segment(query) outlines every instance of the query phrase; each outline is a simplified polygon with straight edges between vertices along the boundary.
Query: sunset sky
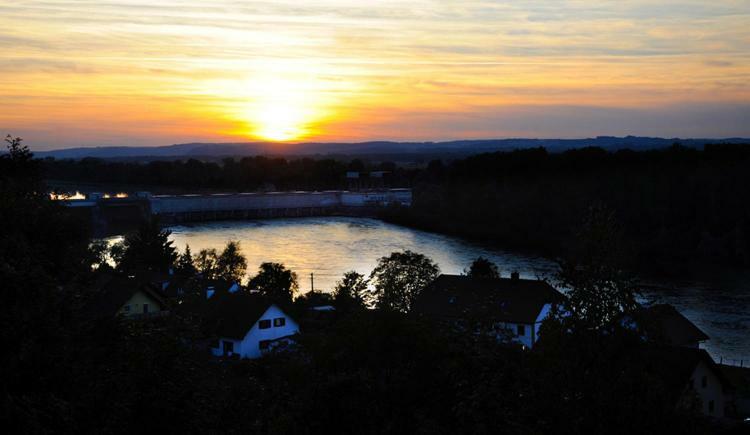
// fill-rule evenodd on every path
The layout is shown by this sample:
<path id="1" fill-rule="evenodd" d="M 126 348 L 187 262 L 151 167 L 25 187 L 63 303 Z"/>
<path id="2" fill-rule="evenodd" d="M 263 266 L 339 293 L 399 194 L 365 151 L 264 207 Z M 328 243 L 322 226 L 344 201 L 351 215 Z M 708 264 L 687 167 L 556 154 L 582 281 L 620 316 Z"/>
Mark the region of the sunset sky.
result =
<path id="1" fill-rule="evenodd" d="M 36 150 L 81 146 L 112 145 L 156 145 L 200 141 L 228 142 L 263 140 L 294 141 L 439 140 L 467 138 L 542 137 L 580 137 L 629 134 L 674 137 L 750 137 L 750 0 L 626 0 L 426 1 L 285 0 L 264 2 L 242 1 L 0 1 L 0 133 L 22 136 Z"/>

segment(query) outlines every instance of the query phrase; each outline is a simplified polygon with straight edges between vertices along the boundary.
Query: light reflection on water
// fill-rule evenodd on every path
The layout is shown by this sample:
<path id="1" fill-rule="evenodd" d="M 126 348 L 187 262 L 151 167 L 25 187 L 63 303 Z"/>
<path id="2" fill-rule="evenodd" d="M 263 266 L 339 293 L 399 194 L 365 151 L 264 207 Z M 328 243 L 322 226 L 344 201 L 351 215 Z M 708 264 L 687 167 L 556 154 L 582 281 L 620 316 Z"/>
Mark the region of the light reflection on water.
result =
<path id="1" fill-rule="evenodd" d="M 374 219 L 329 217 L 323 218 L 279 219 L 255 221 L 242 221 L 203 223 L 196 225 L 170 227 L 175 245 L 182 251 L 187 243 L 194 254 L 205 248 L 220 248 L 229 240 L 239 240 L 252 272 L 261 263 L 267 261 L 281 262 L 296 272 L 300 278 L 302 290 L 309 290 L 309 273 L 315 273 L 315 289 L 329 291 L 345 271 L 352 270 L 368 275 L 376 264 L 378 259 L 393 252 L 407 249 L 427 255 L 437 263 L 443 273 L 460 273 L 478 256 L 484 256 L 497 264 L 505 275 L 516 269 L 522 276 L 531 278 L 548 275 L 554 271 L 554 263 L 537 257 L 527 257 L 494 249 L 448 236 L 420 231 L 389 224 Z"/>
<path id="2" fill-rule="evenodd" d="M 406 228 L 371 219 L 335 217 L 320 218 L 310 218 L 214 222 L 170 227 L 175 245 L 181 252 L 188 243 L 193 253 L 205 248 L 221 249 L 228 240 L 238 240 L 248 261 L 250 273 L 254 273 L 259 264 L 266 261 L 281 262 L 298 274 L 302 291 L 310 290 L 310 273 L 314 273 L 316 290 L 330 291 L 344 272 L 352 270 L 368 275 L 380 258 L 393 252 L 407 249 L 424 254 L 436 262 L 443 273 L 460 274 L 477 256 L 483 256 L 497 264 L 505 277 L 515 270 L 524 278 L 553 277 L 556 268 L 554 263 L 544 258 L 522 255 L 453 237 Z M 745 278 L 712 284 L 690 283 L 661 283 L 673 290 L 646 292 L 645 299 L 672 304 L 712 338 L 704 346 L 716 359 L 745 359 L 745 365 L 750 364 L 750 284 Z"/>

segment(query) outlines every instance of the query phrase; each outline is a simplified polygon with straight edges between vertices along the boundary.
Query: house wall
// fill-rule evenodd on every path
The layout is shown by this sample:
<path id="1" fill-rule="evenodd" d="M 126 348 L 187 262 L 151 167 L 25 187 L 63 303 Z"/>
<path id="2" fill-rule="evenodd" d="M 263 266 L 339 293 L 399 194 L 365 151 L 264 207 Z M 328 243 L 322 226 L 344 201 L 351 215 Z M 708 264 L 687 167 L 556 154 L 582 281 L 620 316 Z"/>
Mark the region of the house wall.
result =
<path id="1" fill-rule="evenodd" d="M 704 415 L 719 418 L 725 418 L 725 409 L 730 399 L 725 395 L 723 387 L 719 379 L 711 368 L 705 362 L 701 361 L 696 367 L 691 377 L 692 389 L 699 397 L 701 404 L 701 410 Z M 709 411 L 711 401 L 714 402 L 713 412 Z M 706 377 L 706 386 L 701 385 L 703 377 Z"/>
<path id="2" fill-rule="evenodd" d="M 292 318 L 285 313 L 277 305 L 271 305 L 253 326 L 243 339 L 241 345 L 241 357 L 246 358 L 257 358 L 261 356 L 262 352 L 259 347 L 260 340 L 274 340 L 283 337 L 295 334 L 299 332 L 299 326 Z M 280 327 L 273 326 L 273 319 L 282 317 L 286 319 L 284 326 Z M 266 329 L 259 329 L 259 323 L 262 320 L 271 320 L 272 324 L 270 328 Z"/>
<path id="3" fill-rule="evenodd" d="M 242 340 L 220 337 L 218 341 L 218 347 L 210 349 L 214 356 L 223 356 L 223 341 L 230 341 L 234 343 L 234 353 L 238 355 L 242 358 L 248 358 L 253 359 L 262 356 L 262 352 L 259 346 L 261 340 L 275 340 L 287 336 L 293 335 L 299 332 L 299 326 L 291 317 L 286 314 L 276 305 L 271 305 L 255 323 Z M 273 326 L 273 318 L 286 318 L 284 326 L 278 327 Z M 267 329 L 259 329 L 259 322 L 262 320 L 271 320 L 271 327 Z"/>
<path id="4" fill-rule="evenodd" d="M 496 329 L 508 329 L 512 334 L 513 340 L 531 349 L 539 337 L 539 331 L 541 324 L 551 312 L 552 304 L 545 304 L 533 324 L 527 324 L 507 322 L 500 322 L 495 325 Z M 524 334 L 520 336 L 517 334 L 519 325 L 523 325 L 524 329 Z"/>
<path id="5" fill-rule="evenodd" d="M 503 329 L 507 330 L 512 334 L 513 340 L 529 348 L 533 347 L 532 332 L 532 325 L 528 324 L 515 323 L 507 322 L 500 322 L 495 324 L 496 329 Z M 517 334 L 519 325 L 522 325 L 524 328 L 524 335 L 520 336 Z"/>
<path id="6" fill-rule="evenodd" d="M 138 291 L 120 308 L 119 313 L 125 316 L 142 315 L 143 313 L 143 304 L 149 304 L 149 313 L 154 313 L 162 311 L 162 308 L 160 303 L 143 291 Z M 130 306 L 130 310 L 126 311 L 125 306 Z"/>

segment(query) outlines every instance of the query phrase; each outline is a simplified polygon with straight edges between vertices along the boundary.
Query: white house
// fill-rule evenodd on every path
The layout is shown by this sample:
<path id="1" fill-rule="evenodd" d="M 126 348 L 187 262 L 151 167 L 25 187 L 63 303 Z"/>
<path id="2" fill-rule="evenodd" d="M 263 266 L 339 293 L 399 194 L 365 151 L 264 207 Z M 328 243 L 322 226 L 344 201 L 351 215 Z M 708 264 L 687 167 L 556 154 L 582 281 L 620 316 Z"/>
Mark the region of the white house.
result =
<path id="1" fill-rule="evenodd" d="M 422 291 L 412 307 L 416 314 L 465 327 L 476 328 L 494 334 L 500 339 L 507 338 L 531 349 L 538 338 L 541 324 L 551 311 L 553 306 L 564 299 L 562 295 L 545 281 L 521 279 L 515 272 L 510 278 L 488 279 L 456 275 L 441 275 Z"/>
<path id="2" fill-rule="evenodd" d="M 281 345 L 291 344 L 295 335 L 299 333 L 299 325 L 277 305 L 259 295 L 258 294 L 238 293 L 216 294 L 206 301 L 208 308 L 205 313 L 204 321 L 211 332 L 217 339 L 211 350 L 215 356 L 237 356 L 241 358 L 258 358 L 265 352 Z"/>
<path id="3" fill-rule="evenodd" d="M 645 370 L 661 379 L 667 394 L 671 393 L 679 408 L 698 411 L 709 417 L 723 419 L 734 414 L 733 393 L 731 384 L 720 368 L 705 350 L 681 346 L 662 346 L 645 346 L 634 355 L 645 364 Z"/>

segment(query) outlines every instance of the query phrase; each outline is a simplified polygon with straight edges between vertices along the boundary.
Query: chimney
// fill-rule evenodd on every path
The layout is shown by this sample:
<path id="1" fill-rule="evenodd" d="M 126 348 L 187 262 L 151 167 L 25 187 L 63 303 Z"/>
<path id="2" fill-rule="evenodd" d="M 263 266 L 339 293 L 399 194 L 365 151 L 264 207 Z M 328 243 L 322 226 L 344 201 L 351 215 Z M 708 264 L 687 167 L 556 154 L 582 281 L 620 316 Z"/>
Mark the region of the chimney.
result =
<path id="1" fill-rule="evenodd" d="M 518 281 L 520 277 L 519 272 L 517 271 L 513 271 L 510 276 L 512 281 Z"/>

